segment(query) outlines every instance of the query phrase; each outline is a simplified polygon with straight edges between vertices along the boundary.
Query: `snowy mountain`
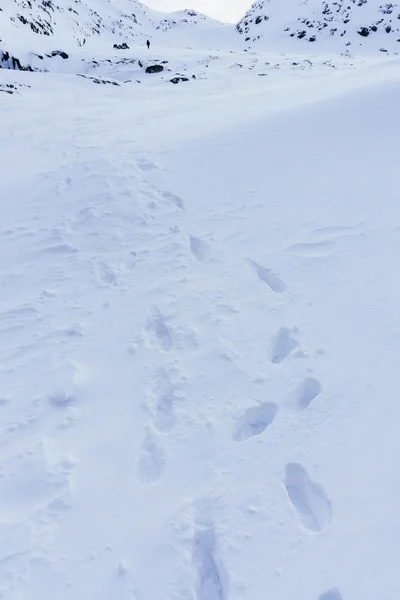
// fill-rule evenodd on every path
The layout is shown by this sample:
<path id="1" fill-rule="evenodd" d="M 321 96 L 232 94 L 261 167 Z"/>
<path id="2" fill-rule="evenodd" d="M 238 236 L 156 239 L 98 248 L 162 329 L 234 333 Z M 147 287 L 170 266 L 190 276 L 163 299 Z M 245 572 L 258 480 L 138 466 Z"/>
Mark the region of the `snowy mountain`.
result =
<path id="1" fill-rule="evenodd" d="M 52 56 L 61 56 L 60 51 L 69 56 L 77 48 L 90 48 L 93 55 L 99 55 L 113 47 L 125 49 L 142 46 L 147 39 L 160 46 L 207 47 L 236 49 L 241 44 L 250 49 L 254 44 L 265 49 L 289 50 L 296 47 L 300 40 L 302 46 L 312 43 L 318 51 L 353 53 L 361 49 L 397 53 L 400 47 L 400 6 L 389 3 L 385 4 L 371 0 L 338 0 L 334 2 L 317 0 L 289 0 L 283 4 L 280 0 L 257 0 L 236 27 L 237 36 L 232 25 L 224 25 L 193 10 L 186 10 L 165 14 L 152 10 L 137 0 L 60 0 L 57 4 L 52 0 L 8 0 L 0 9 L 0 67 L 51 70 L 55 69 L 55 61 L 46 60 Z"/>
<path id="2" fill-rule="evenodd" d="M 257 0 L 237 25 L 237 31 L 243 36 L 246 43 L 251 45 L 255 42 L 272 48 L 286 43 L 292 39 L 297 42 L 299 40 L 306 44 L 313 43 L 319 47 L 341 50 L 348 49 L 352 51 L 362 48 L 369 51 L 400 52 L 400 5 L 373 0 L 288 0 L 284 2 L 280 0 Z"/>
<path id="3" fill-rule="evenodd" d="M 0 9 L 0 66 L 12 66 L 13 62 L 8 60 L 8 56 L 25 57 L 23 62 L 32 64 L 32 58 L 26 59 L 26 52 L 41 53 L 56 51 L 62 48 L 68 54 L 77 47 L 90 46 L 101 52 L 107 47 L 111 48 L 114 44 L 141 45 L 148 39 L 154 42 L 161 40 L 163 44 L 168 44 L 168 39 L 173 40 L 174 44 L 196 44 L 196 38 L 212 38 L 219 34 L 224 37 L 224 25 L 191 9 L 165 14 L 150 9 L 136 0 L 73 0 L 60 0 L 56 3 L 52 0 L 8 0 Z"/>

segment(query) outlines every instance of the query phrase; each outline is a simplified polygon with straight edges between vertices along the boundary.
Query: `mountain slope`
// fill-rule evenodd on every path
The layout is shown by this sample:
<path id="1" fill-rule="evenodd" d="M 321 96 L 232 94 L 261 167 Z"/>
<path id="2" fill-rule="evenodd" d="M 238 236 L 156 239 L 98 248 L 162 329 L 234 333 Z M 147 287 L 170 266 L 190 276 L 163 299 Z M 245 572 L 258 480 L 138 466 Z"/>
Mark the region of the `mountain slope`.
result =
<path id="1" fill-rule="evenodd" d="M 200 29 L 206 35 L 214 30 L 220 30 L 222 24 L 195 11 L 187 10 L 166 14 L 151 10 L 137 0 L 60 0 L 56 3 L 52 0 L 9 0 L 0 10 L 0 47 L 11 52 L 38 50 L 65 46 L 69 49 L 91 43 L 105 44 L 122 41 L 134 44 L 142 44 L 148 38 L 152 40 L 162 39 L 166 36 L 184 38 L 188 43 L 193 37 L 193 30 Z"/>
<path id="2" fill-rule="evenodd" d="M 279 44 L 300 40 L 308 45 L 314 44 L 318 47 L 353 51 L 361 48 L 372 51 L 380 50 L 400 53 L 400 5 L 372 0 L 309 0 L 305 2 L 300 0 L 289 0 L 285 2 L 278 0 L 257 0 L 237 25 L 237 30 L 247 44 L 251 45 L 256 42 L 261 45 L 275 47 Z"/>

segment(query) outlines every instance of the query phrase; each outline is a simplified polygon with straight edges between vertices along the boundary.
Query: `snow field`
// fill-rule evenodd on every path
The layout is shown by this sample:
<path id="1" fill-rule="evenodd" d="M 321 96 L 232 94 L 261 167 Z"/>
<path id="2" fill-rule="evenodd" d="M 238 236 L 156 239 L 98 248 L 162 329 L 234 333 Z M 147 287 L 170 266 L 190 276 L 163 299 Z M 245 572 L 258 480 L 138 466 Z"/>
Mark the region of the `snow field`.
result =
<path id="1" fill-rule="evenodd" d="M 182 63 L 200 75 L 209 63 L 207 78 L 177 88 L 158 78 L 124 86 L 99 86 L 69 73 L 1 73 L 2 82 L 29 85 L 17 94 L 2 94 L 0 261 L 0 399 L 2 456 L 0 463 L 0 596 L 9 599 L 118 599 L 230 600 L 265 597 L 302 600 L 391 600 L 398 597 L 398 494 L 397 375 L 400 358 L 396 261 L 398 250 L 398 61 L 337 59 L 337 74 L 323 57 L 311 57 L 312 70 L 293 69 L 303 56 L 282 57 L 279 70 L 277 55 L 225 55 L 211 63 L 207 52 L 179 50 Z M 126 66 L 112 66 L 105 76 L 126 80 Z M 178 52 L 170 50 L 169 59 L 176 65 Z M 266 78 L 257 74 L 270 62 Z"/>

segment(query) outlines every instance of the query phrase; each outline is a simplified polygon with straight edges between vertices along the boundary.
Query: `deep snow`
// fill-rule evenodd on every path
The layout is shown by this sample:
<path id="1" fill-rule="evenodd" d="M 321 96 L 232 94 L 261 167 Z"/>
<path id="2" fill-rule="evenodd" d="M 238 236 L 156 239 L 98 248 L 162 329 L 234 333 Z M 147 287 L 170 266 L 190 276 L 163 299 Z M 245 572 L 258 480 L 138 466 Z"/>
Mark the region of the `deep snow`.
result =
<path id="1" fill-rule="evenodd" d="M 101 47 L 75 50 L 48 73 L 0 71 L 0 340 L 0 597 L 9 600 L 159 600 L 396 600 L 399 596 L 398 436 L 399 290 L 395 266 L 399 248 L 398 166 L 400 62 L 380 55 L 355 59 L 342 56 L 257 53 L 201 48 L 153 46 L 148 54 L 141 46 L 119 55 Z M 161 58 L 169 61 L 163 75 L 145 75 L 144 66 Z M 169 77 L 182 71 L 191 81 L 173 86 Z M 111 85 L 76 76 L 76 72 L 118 84 Z"/>

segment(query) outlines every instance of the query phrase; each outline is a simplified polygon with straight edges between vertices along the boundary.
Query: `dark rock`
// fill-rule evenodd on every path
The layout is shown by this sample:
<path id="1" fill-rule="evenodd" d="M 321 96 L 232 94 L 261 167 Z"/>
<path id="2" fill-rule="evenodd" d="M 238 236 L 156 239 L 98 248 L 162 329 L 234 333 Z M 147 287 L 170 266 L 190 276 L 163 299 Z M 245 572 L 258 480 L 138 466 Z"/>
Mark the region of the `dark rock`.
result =
<path id="1" fill-rule="evenodd" d="M 309 40 L 311 42 L 315 42 L 316 40 L 316 36 L 314 35 L 310 37 Z"/>
<path id="2" fill-rule="evenodd" d="M 138 64 L 140 68 L 143 68 L 143 63 L 139 60 L 138 59 Z"/>
<path id="3" fill-rule="evenodd" d="M 11 84 L 0 84 L 0 92 L 2 92 L 10 94 L 16 93 L 17 88 L 16 87 L 15 85 Z"/>
<path id="4" fill-rule="evenodd" d="M 19 94 L 18 89 L 18 88 L 25 87 L 30 87 L 30 86 L 19 84 L 3 83 L 5 84 L 0 83 L 0 92 L 3 92 L 11 95 L 12 94 Z"/>
<path id="5" fill-rule="evenodd" d="M 14 57 L 11 58 L 12 64 L 12 68 L 15 70 L 22 70 L 22 67 L 19 59 Z"/>
<path id="6" fill-rule="evenodd" d="M 115 86 L 121 86 L 118 82 L 111 80 L 100 79 L 100 78 L 88 76 L 84 74 L 77 74 L 79 77 L 87 79 L 91 81 L 96 84 L 100 84 L 107 85 L 107 84 Z"/>
<path id="7" fill-rule="evenodd" d="M 368 37 L 368 36 L 370 32 L 368 28 L 366 27 L 362 27 L 358 33 L 360 36 L 364 37 Z"/>
<path id="8" fill-rule="evenodd" d="M 371 31 L 376 32 L 377 32 L 378 29 L 376 25 L 371 26 Z"/>
<path id="9" fill-rule="evenodd" d="M 150 74 L 162 72 L 164 69 L 165 68 L 161 65 L 152 65 L 146 68 L 146 73 Z"/>
<path id="10" fill-rule="evenodd" d="M 68 59 L 69 57 L 69 56 L 66 52 L 59 50 L 54 50 L 56 51 L 52 51 L 51 54 L 52 57 L 59 56 L 64 59 Z"/>
<path id="11" fill-rule="evenodd" d="M 6 51 L 0 51 L 0 68 L 6 68 L 7 69 L 24 71 L 28 71 L 32 72 L 33 70 L 30 65 L 23 66 L 18 58 L 12 56 Z M 2 64 L 5 66 L 3 67 Z"/>
<path id="12" fill-rule="evenodd" d="M 114 49 L 118 49 L 123 50 L 129 49 L 129 47 L 127 43 L 125 42 L 121 44 L 114 44 L 113 47 Z"/>
<path id="13" fill-rule="evenodd" d="M 298 33 L 297 35 L 298 39 L 301 39 L 305 37 L 306 35 L 306 31 L 304 30 L 299 32 Z"/>
<path id="14" fill-rule="evenodd" d="M 189 79 L 185 77 L 175 77 L 171 79 L 170 82 L 174 84 L 177 84 L 181 82 L 185 82 L 189 81 Z"/>

